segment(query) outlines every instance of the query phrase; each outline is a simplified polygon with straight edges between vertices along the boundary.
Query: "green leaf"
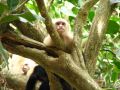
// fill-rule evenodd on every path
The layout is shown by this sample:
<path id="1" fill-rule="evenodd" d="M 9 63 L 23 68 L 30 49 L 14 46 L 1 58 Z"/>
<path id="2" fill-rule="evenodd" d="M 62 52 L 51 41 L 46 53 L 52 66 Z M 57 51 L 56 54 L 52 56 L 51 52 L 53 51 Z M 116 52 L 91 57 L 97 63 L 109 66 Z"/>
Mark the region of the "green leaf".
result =
<path id="1" fill-rule="evenodd" d="M 115 66 L 119 69 L 120 69 L 120 62 L 116 60 L 113 61 L 115 62 L 113 62 Z"/>
<path id="2" fill-rule="evenodd" d="M 6 16 L 1 19 L 0 24 L 8 22 L 13 21 L 18 19 L 18 17 L 14 15 L 8 15 L 10 16 Z"/>
<path id="3" fill-rule="evenodd" d="M 120 27 L 120 25 L 116 22 L 112 20 L 110 20 L 108 24 L 108 27 L 107 34 L 111 34 L 111 35 L 115 34 L 119 31 Z"/>
<path id="4" fill-rule="evenodd" d="M 74 21 L 75 17 L 71 16 L 69 16 L 70 26 L 71 24 L 71 29 L 73 32 L 74 25 Z"/>
<path id="5" fill-rule="evenodd" d="M 7 0 L 7 4 L 10 10 L 12 10 L 18 5 L 19 1 L 20 0 Z"/>
<path id="6" fill-rule="evenodd" d="M 117 22 L 120 22 L 120 18 L 115 16 L 113 16 L 109 19 Z"/>
<path id="7" fill-rule="evenodd" d="M 33 11 L 36 12 L 36 14 L 39 14 L 39 10 L 36 4 L 35 0 L 33 1 L 29 1 L 24 5 L 30 10 L 28 11 L 32 10 L 33 13 Z"/>
<path id="8" fill-rule="evenodd" d="M 78 4 L 78 0 L 68 0 L 66 1 L 73 3 L 71 4 L 77 5 Z M 81 0 L 79 0 L 79 1 L 80 1 Z"/>
<path id="9" fill-rule="evenodd" d="M 57 0 L 56 2 L 60 4 L 61 4 L 63 0 Z"/>
<path id="10" fill-rule="evenodd" d="M 24 12 L 26 13 L 13 15 L 6 16 L 1 19 L 0 24 L 13 21 L 19 19 L 19 17 L 22 17 L 27 20 L 31 22 L 35 20 L 37 19 L 35 18 L 40 19 L 42 18 L 40 17 L 35 16 L 30 12 Z"/>
<path id="11" fill-rule="evenodd" d="M 69 16 L 70 23 L 71 22 L 73 22 L 74 25 L 74 21 L 75 17 L 71 16 Z"/>
<path id="12" fill-rule="evenodd" d="M 24 18 L 31 22 L 32 21 L 36 20 L 35 16 L 30 12 L 26 12 L 23 14 L 19 15 L 19 16 Z"/>
<path id="13" fill-rule="evenodd" d="M 59 18 L 61 16 L 59 10 L 57 10 L 57 9 L 53 4 L 50 9 L 51 9 L 51 10 L 50 14 L 52 18 L 58 17 Z"/>
<path id="14" fill-rule="evenodd" d="M 7 51 L 6 51 L 2 45 L 1 41 L 0 44 L 0 54 L 2 57 L 2 61 L 3 59 L 8 67 L 8 60 L 9 56 Z"/>
<path id="15" fill-rule="evenodd" d="M 118 73 L 116 71 L 112 71 L 112 75 L 111 78 L 114 83 L 116 81 L 118 77 Z"/>
<path id="16" fill-rule="evenodd" d="M 72 10 L 72 12 L 76 15 L 78 13 L 79 9 L 77 7 L 73 7 Z"/>
<path id="17" fill-rule="evenodd" d="M 5 11 L 3 10 L 7 9 L 7 6 L 1 3 L 0 4 L 0 15 Z"/>
<path id="18" fill-rule="evenodd" d="M 89 20 L 92 21 L 94 17 L 95 13 L 94 11 L 90 11 L 88 17 Z"/>

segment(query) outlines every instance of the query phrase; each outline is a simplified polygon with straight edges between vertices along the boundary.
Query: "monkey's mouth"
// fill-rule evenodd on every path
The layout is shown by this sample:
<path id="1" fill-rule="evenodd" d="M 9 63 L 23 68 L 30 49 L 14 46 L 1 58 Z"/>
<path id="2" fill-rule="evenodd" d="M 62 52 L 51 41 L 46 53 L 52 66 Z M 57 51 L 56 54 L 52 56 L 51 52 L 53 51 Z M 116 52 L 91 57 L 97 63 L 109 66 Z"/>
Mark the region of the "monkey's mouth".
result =
<path id="1" fill-rule="evenodd" d="M 64 31 L 64 28 L 59 28 L 58 31 Z"/>

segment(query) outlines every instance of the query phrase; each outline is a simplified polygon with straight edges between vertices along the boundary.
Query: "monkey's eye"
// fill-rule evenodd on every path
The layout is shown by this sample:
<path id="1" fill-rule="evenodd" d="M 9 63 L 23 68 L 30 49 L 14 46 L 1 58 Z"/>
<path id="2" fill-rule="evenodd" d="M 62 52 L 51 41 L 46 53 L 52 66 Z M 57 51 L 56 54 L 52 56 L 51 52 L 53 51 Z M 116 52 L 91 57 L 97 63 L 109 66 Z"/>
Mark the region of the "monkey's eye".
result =
<path id="1" fill-rule="evenodd" d="M 27 63 L 23 65 L 29 65 Z"/>
<path id="2" fill-rule="evenodd" d="M 65 25 L 65 23 L 63 22 L 56 22 L 56 25 Z"/>
<path id="3" fill-rule="evenodd" d="M 65 25 L 65 23 L 63 22 L 60 23 L 63 25 Z"/>
<path id="4" fill-rule="evenodd" d="M 60 25 L 60 22 L 56 22 L 56 25 Z"/>

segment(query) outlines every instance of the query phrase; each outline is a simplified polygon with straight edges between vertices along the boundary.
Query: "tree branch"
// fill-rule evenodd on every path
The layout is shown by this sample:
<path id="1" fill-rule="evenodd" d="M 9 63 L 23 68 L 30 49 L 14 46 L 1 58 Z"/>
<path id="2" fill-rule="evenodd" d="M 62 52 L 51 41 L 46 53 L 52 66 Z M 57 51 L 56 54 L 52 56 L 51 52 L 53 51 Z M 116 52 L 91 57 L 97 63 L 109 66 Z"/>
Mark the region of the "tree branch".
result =
<path id="1" fill-rule="evenodd" d="M 101 89 L 97 84 L 89 75 L 87 71 L 83 70 L 74 64 L 72 59 L 70 55 L 71 54 L 63 53 L 61 54 L 59 58 L 58 60 L 58 58 L 54 58 L 47 56 L 45 52 L 42 50 L 38 50 L 34 48 L 31 48 L 25 47 L 21 45 L 17 46 L 15 45 L 9 44 L 9 47 L 8 44 L 5 44 L 8 46 L 6 46 L 9 50 L 10 51 L 13 53 L 15 52 L 15 53 L 25 57 L 29 58 L 33 60 L 42 66 L 46 68 L 51 71 L 51 72 L 56 74 L 57 75 L 61 76 L 63 78 L 68 82 L 74 87 L 78 90 L 81 88 L 83 90 L 101 90 Z M 21 49 L 22 47 L 22 51 Z M 76 82 L 73 82 L 74 81 Z"/>
<path id="2" fill-rule="evenodd" d="M 70 55 L 66 53 L 62 53 L 64 54 L 60 55 L 59 60 L 58 62 L 60 63 L 56 65 L 58 66 L 53 68 L 54 72 L 55 70 L 55 74 L 56 74 L 63 78 L 68 82 L 69 82 L 69 84 L 73 86 L 77 90 L 81 89 L 82 90 L 101 90 L 101 89 L 97 84 L 89 75 L 87 71 L 82 69 L 82 68 L 77 66 L 73 61 Z"/>
<path id="3" fill-rule="evenodd" d="M 81 43 L 81 40 L 80 40 L 82 35 L 82 29 L 83 29 L 83 27 L 84 27 L 85 23 L 86 23 L 87 17 L 88 16 L 88 13 L 90 9 L 97 3 L 98 0 L 87 0 L 84 4 L 80 9 L 77 16 L 76 16 L 76 19 L 75 19 L 75 26 L 74 29 L 75 31 L 74 31 L 74 41 L 75 41 L 75 43 Z M 79 41 L 78 41 L 79 40 Z M 80 42 L 79 42 L 80 41 Z"/>
<path id="4" fill-rule="evenodd" d="M 50 35 L 56 46 L 62 49 L 64 49 L 65 48 L 63 42 L 60 37 L 56 30 L 55 31 L 52 23 L 52 21 L 46 8 L 44 2 L 44 0 L 36 0 L 39 10 L 42 16 L 43 18 L 44 16 L 45 22 L 45 23 L 47 30 Z"/>
<path id="5" fill-rule="evenodd" d="M 86 1 L 84 5 L 83 5 L 79 11 L 77 16 L 75 20 L 74 35 L 75 49 L 77 52 L 76 52 L 78 56 L 80 64 L 82 64 L 80 66 L 84 68 L 85 69 L 86 69 L 85 66 L 84 61 L 82 60 L 84 60 L 82 55 L 81 42 L 82 30 L 84 26 L 85 25 L 89 10 L 93 7 L 94 3 L 95 5 L 98 0 L 89 0 L 87 1 Z M 75 53 L 74 51 L 73 53 Z"/>
<path id="6" fill-rule="evenodd" d="M 15 37 L 17 36 L 12 35 L 10 36 L 10 34 L 5 34 L 8 35 L 9 35 L 9 37 L 6 37 L 2 38 L 2 43 L 11 42 L 16 45 L 23 45 L 27 47 L 34 48 L 41 50 L 45 50 L 48 55 L 55 57 L 59 56 L 58 55 L 57 51 L 54 50 L 50 48 L 45 47 L 42 43 L 36 41 L 22 35 Z"/>
<path id="7" fill-rule="evenodd" d="M 47 7 L 49 12 L 51 6 L 54 1 L 55 0 L 49 0 L 48 6 Z"/>
<path id="8" fill-rule="evenodd" d="M 46 67 L 47 64 L 51 64 L 52 61 L 54 61 L 54 58 L 47 55 L 47 53 L 45 51 L 36 49 L 34 48 L 26 47 L 22 45 L 15 45 L 9 42 L 6 42 L 2 44 L 5 45 L 3 46 L 7 48 L 6 49 L 10 52 L 14 54 L 17 54 L 24 57 L 29 58 L 33 60 L 37 63 L 43 66 L 45 65 Z"/>
<path id="9" fill-rule="evenodd" d="M 15 32 L 9 25 L 3 24 L 5 25 L 0 25 L 1 34 L 0 32 L 1 35 L 0 38 L 2 41 L 2 43 L 8 42 L 12 42 L 12 44 L 19 45 L 23 45 L 27 47 L 35 48 L 41 50 L 45 50 L 46 51 L 48 55 L 50 55 L 54 57 L 57 57 L 58 56 L 58 52 L 55 50 L 51 48 L 49 48 L 45 46 L 44 45 L 44 44 L 34 40 L 25 36 L 20 33 Z"/>
<path id="10" fill-rule="evenodd" d="M 93 21 L 92 25 L 90 29 L 90 33 L 88 39 L 85 49 L 84 54 L 86 62 L 86 65 L 88 70 L 91 75 L 93 75 L 95 70 L 96 63 L 96 59 L 98 55 L 98 53 L 102 44 L 103 39 L 105 35 L 106 29 L 107 31 L 107 26 L 109 18 L 111 14 L 111 10 L 110 1 L 108 0 L 100 0 L 99 6 L 96 12 L 96 14 Z"/>
<path id="11" fill-rule="evenodd" d="M 42 31 L 40 30 L 35 29 L 33 26 L 28 23 L 20 22 L 22 21 L 17 20 L 16 22 L 15 20 L 13 24 L 16 26 L 17 26 L 17 27 L 22 33 L 24 35 L 35 40 L 42 42 L 44 38 L 44 35 Z"/>

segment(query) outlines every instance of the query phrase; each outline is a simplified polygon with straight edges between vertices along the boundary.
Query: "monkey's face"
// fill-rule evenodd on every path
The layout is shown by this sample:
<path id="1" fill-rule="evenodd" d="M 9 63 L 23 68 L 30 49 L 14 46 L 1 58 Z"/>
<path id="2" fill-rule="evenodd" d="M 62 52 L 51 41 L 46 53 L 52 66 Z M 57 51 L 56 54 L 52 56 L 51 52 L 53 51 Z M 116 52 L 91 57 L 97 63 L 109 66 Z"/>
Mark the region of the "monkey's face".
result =
<path id="1" fill-rule="evenodd" d="M 24 64 L 22 68 L 23 73 L 26 74 L 27 74 L 27 73 L 30 68 L 28 65 L 29 64 Z"/>
<path id="2" fill-rule="evenodd" d="M 65 32 L 66 28 L 66 23 L 62 21 L 58 21 L 55 23 L 55 27 L 58 32 L 58 33 L 62 33 Z"/>

